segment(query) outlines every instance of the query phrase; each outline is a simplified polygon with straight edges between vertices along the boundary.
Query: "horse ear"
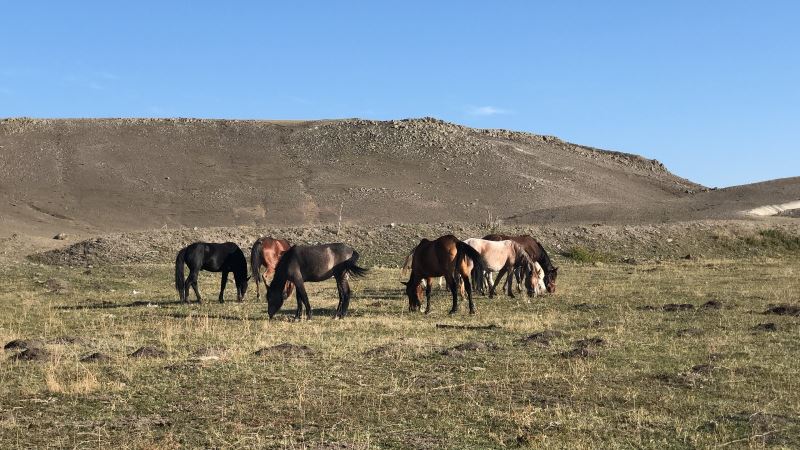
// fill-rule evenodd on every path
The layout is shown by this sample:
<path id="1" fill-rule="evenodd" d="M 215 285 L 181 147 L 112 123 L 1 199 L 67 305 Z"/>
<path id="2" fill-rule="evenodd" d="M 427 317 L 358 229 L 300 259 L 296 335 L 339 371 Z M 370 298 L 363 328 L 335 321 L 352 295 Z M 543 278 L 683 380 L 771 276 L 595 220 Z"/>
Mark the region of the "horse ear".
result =
<path id="1" fill-rule="evenodd" d="M 402 284 L 406 286 L 408 286 L 408 282 L 400 281 L 401 283 Z"/>
<path id="2" fill-rule="evenodd" d="M 251 275 L 247 277 L 246 280 L 247 281 L 249 281 L 252 277 L 252 275 Z"/>

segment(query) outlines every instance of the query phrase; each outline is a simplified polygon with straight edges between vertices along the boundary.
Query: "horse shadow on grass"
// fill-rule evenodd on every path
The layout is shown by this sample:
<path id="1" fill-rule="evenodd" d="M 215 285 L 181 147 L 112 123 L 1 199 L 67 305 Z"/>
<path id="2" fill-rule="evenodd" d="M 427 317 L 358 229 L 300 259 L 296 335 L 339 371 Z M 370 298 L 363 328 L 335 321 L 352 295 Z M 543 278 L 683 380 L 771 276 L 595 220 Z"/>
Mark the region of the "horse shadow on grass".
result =
<path id="1" fill-rule="evenodd" d="M 64 305 L 56 306 L 54 309 L 65 310 L 106 309 L 130 308 L 141 307 L 159 307 L 183 305 L 186 304 L 179 300 L 138 300 L 136 301 L 123 303 L 108 301 L 79 305 Z"/>
<path id="2" fill-rule="evenodd" d="M 402 300 L 406 299 L 405 289 L 397 288 L 399 289 L 381 288 L 366 288 L 359 291 L 358 295 L 360 299 L 381 300 Z"/>

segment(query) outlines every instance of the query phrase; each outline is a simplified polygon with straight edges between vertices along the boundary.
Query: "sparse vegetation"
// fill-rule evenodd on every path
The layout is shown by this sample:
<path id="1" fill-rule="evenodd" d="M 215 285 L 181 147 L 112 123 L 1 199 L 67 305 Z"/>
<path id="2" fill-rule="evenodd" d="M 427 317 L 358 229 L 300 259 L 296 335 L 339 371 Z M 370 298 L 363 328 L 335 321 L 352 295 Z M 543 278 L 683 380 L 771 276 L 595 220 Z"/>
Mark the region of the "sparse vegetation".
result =
<path id="1" fill-rule="evenodd" d="M 757 235 L 746 239 L 747 244 L 753 246 L 763 248 L 770 251 L 786 251 L 793 252 L 800 251 L 800 236 L 786 232 L 785 230 L 773 228 L 760 230 Z"/>
<path id="2" fill-rule="evenodd" d="M 723 446 L 800 447 L 796 373 L 800 372 L 797 316 L 761 313 L 776 304 L 795 304 L 800 282 L 793 259 L 706 260 L 594 266 L 560 261 L 559 294 L 532 299 L 478 298 L 478 316 L 446 315 L 449 299 L 436 288 L 431 315 L 409 314 L 396 269 L 375 268 L 367 279 L 353 281 L 352 317 L 340 322 L 327 317 L 337 301 L 333 283 L 309 284 L 312 305 L 318 314 L 311 322 L 290 323 L 291 310 L 268 323 L 264 304 L 255 304 L 252 292 L 244 304 L 209 302 L 187 306 L 176 302 L 169 265 L 104 265 L 91 268 L 61 268 L 30 263 L 2 267 L 0 341 L 22 340 L 47 350 L 46 359 L 26 361 L 11 358 L 22 349 L 9 349 L 0 363 L 0 446 L 172 448 L 179 447 L 353 448 L 489 448 L 512 447 L 593 448 L 674 448 Z M 161 356 L 134 358 L 127 356 L 143 346 L 164 349 Z M 216 292 L 219 277 L 201 277 L 201 290 Z M 72 286 L 65 291 L 49 289 L 48 279 Z M 79 362 L 97 351 L 109 357 Z M 694 308 L 663 308 L 670 304 L 692 304 Z M 700 307 L 714 299 L 720 308 Z"/>
<path id="3" fill-rule="evenodd" d="M 609 261 L 611 258 L 609 255 L 593 250 L 587 248 L 583 246 L 578 245 L 572 247 L 561 254 L 563 256 L 577 262 L 582 263 L 605 262 Z"/>

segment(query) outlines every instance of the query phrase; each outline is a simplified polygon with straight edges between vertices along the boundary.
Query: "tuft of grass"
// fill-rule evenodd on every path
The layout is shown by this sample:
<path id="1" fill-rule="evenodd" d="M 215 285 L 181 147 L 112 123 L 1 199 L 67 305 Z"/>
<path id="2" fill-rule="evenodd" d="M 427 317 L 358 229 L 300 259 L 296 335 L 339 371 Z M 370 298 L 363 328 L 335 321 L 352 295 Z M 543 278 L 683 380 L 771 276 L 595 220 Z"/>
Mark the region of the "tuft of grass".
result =
<path id="1" fill-rule="evenodd" d="M 561 255 L 576 262 L 583 263 L 606 262 L 611 260 L 610 256 L 604 253 L 595 250 L 589 249 L 583 246 L 578 245 L 570 248 Z"/>
<path id="2" fill-rule="evenodd" d="M 793 252 L 800 251 L 800 236 L 789 233 L 781 229 L 773 228 L 759 231 L 759 233 L 755 236 L 744 239 L 748 245 L 762 248 L 768 251 L 786 251 Z"/>

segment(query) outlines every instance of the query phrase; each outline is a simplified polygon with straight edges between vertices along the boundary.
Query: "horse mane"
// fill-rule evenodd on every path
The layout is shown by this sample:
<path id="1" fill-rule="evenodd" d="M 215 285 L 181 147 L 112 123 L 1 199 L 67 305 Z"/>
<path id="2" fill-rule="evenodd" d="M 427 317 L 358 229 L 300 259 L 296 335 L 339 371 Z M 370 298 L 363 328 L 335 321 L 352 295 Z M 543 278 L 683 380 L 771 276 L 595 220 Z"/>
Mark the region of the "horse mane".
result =
<path id="1" fill-rule="evenodd" d="M 553 269 L 553 266 L 550 258 L 548 254 L 540 242 L 535 240 L 536 243 L 541 253 L 540 261 L 539 261 L 544 270 L 548 273 Z"/>
<path id="2" fill-rule="evenodd" d="M 522 245 L 514 241 L 511 241 L 516 252 L 518 256 L 520 255 L 523 257 L 525 264 L 532 268 L 534 263 L 534 262 L 528 253 Z"/>

